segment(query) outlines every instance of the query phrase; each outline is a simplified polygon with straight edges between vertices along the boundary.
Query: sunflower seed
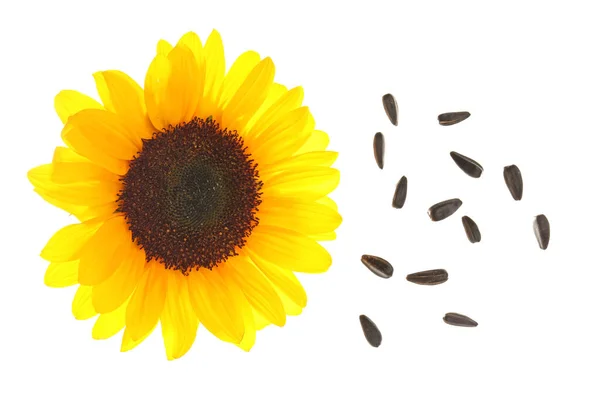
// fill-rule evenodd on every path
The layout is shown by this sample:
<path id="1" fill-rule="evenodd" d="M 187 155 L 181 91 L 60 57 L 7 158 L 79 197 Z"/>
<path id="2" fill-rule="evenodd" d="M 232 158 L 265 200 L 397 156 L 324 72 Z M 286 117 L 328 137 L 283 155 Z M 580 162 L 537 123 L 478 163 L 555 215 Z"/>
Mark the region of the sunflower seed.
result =
<path id="1" fill-rule="evenodd" d="M 398 209 L 402 208 L 405 202 L 407 194 L 407 179 L 404 175 L 398 183 L 394 195 L 392 205 L 393 207 Z"/>
<path id="2" fill-rule="evenodd" d="M 443 319 L 447 324 L 456 326 L 467 327 L 474 327 L 478 326 L 478 323 L 467 316 L 456 313 L 447 313 Z"/>
<path id="3" fill-rule="evenodd" d="M 464 172 L 471 177 L 475 178 L 479 178 L 483 171 L 483 167 L 477 162 L 472 159 L 453 151 L 450 154 L 452 158 L 459 168 Z"/>
<path id="4" fill-rule="evenodd" d="M 516 165 L 512 165 L 504 167 L 504 179 L 509 190 L 514 200 L 518 201 L 522 199 L 523 189 L 523 184 L 522 177 L 521 173 L 519 169 Z"/>
<path id="5" fill-rule="evenodd" d="M 463 226 L 468 239 L 472 243 L 477 243 L 481 241 L 481 234 L 477 225 L 471 218 L 467 216 L 462 216 L 462 222 Z"/>
<path id="6" fill-rule="evenodd" d="M 462 112 L 453 112 L 440 114 L 438 117 L 439 124 L 444 126 L 453 125 L 465 120 L 471 116 L 469 112 L 464 111 Z"/>
<path id="7" fill-rule="evenodd" d="M 380 169 L 383 169 L 384 164 L 385 142 L 383 134 L 379 132 L 375 134 L 373 142 L 373 146 L 375 159 L 377 164 Z"/>
<path id="8" fill-rule="evenodd" d="M 398 125 L 398 108 L 397 103 L 393 95 L 388 93 L 382 97 L 383 106 L 386 113 L 391 123 L 396 126 Z"/>
<path id="9" fill-rule="evenodd" d="M 392 277 L 394 270 L 392 265 L 386 260 L 382 258 L 376 256 L 370 255 L 363 255 L 361 258 L 362 263 L 372 272 L 379 277 L 387 279 Z"/>
<path id="10" fill-rule="evenodd" d="M 446 282 L 448 279 L 448 274 L 446 270 L 442 269 L 434 269 L 410 274 L 406 276 L 407 281 L 417 284 L 422 285 L 437 285 Z"/>
<path id="11" fill-rule="evenodd" d="M 550 227 L 549 222 L 546 216 L 542 214 L 535 216 L 534 227 L 534 231 L 539 245 L 541 249 L 545 250 L 548 246 L 550 237 Z"/>
<path id="12" fill-rule="evenodd" d="M 432 221 L 440 221 L 450 216 L 456 212 L 462 204 L 462 200 L 455 198 L 449 200 L 443 201 L 434 205 L 429 208 L 428 213 Z"/>
<path id="13" fill-rule="evenodd" d="M 359 318 L 362 329 L 365 337 L 367 341 L 371 346 L 375 347 L 379 347 L 382 341 L 382 335 L 378 328 L 375 324 L 371 319 L 364 315 L 360 315 Z"/>

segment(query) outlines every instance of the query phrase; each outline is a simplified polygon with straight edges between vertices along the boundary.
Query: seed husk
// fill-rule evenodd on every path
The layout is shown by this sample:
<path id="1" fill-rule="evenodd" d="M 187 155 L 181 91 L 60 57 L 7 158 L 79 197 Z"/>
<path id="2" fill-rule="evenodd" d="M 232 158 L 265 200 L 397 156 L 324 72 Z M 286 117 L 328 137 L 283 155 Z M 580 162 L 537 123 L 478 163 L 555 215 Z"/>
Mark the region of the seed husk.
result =
<path id="1" fill-rule="evenodd" d="M 462 222 L 463 226 L 468 239 L 472 243 L 477 243 L 481 241 L 481 234 L 477 225 L 471 218 L 467 216 L 462 216 Z"/>
<path id="2" fill-rule="evenodd" d="M 540 248 L 544 250 L 548 247 L 550 236 L 550 227 L 549 222 L 546 216 L 542 214 L 535 216 L 534 227 L 534 232 Z"/>
<path id="3" fill-rule="evenodd" d="M 478 326 L 478 323 L 472 319 L 464 315 L 456 313 L 447 313 L 443 319 L 447 324 L 456 326 L 465 327 L 474 327 Z"/>
<path id="4" fill-rule="evenodd" d="M 396 188 L 393 199 L 392 206 L 395 208 L 400 209 L 404 206 L 407 194 L 407 179 L 404 175 L 399 181 Z"/>
<path id="5" fill-rule="evenodd" d="M 438 117 L 439 124 L 445 126 L 453 125 L 465 120 L 471 115 L 469 112 L 464 111 L 460 112 L 452 112 L 440 114 Z"/>
<path id="6" fill-rule="evenodd" d="M 383 169 L 384 164 L 385 142 L 383 134 L 381 132 L 377 132 L 374 137 L 373 146 L 375 159 L 377 164 L 380 169 Z"/>
<path id="7" fill-rule="evenodd" d="M 379 347 L 382 341 L 382 335 L 380 331 L 376 325 L 371 319 L 364 315 L 360 315 L 359 318 L 362 329 L 365 337 L 367 341 L 371 346 L 375 347 Z"/>
<path id="8" fill-rule="evenodd" d="M 393 95 L 388 93 L 383 96 L 382 99 L 384 109 L 391 123 L 396 126 L 398 125 L 398 106 L 396 101 Z"/>
<path id="9" fill-rule="evenodd" d="M 373 273 L 378 276 L 385 279 L 392 277 L 394 270 L 392 265 L 386 260 L 380 257 L 371 255 L 363 255 L 361 258 L 362 263 Z"/>
<path id="10" fill-rule="evenodd" d="M 479 163 L 472 159 L 456 152 L 452 151 L 450 154 L 452 158 L 459 168 L 469 176 L 474 178 L 478 178 L 482 175 L 483 167 Z"/>
<path id="11" fill-rule="evenodd" d="M 461 200 L 457 198 L 443 201 L 434 205 L 429 208 L 428 213 L 432 221 L 440 221 L 447 218 L 453 214 L 459 209 L 462 204 Z"/>
<path id="12" fill-rule="evenodd" d="M 410 274 L 406 276 L 407 281 L 417 284 L 422 285 L 437 285 L 446 282 L 448 279 L 448 274 L 446 270 L 442 269 L 434 269 Z"/>
<path id="13" fill-rule="evenodd" d="M 522 199 L 523 189 L 523 182 L 521 173 L 519 169 L 516 165 L 511 165 L 504 168 L 504 179 L 507 186 L 514 200 L 519 201 Z"/>

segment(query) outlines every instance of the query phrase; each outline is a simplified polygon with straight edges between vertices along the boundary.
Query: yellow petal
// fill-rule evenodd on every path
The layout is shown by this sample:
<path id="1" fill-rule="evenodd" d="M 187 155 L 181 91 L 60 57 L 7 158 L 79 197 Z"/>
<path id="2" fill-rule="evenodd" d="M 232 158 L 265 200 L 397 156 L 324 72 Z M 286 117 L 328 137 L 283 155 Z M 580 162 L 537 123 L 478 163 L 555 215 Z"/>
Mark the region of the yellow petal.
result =
<path id="1" fill-rule="evenodd" d="M 285 325 L 286 319 L 285 312 L 280 299 L 270 282 L 265 277 L 260 270 L 258 270 L 252 262 L 246 258 L 237 256 L 239 257 L 232 257 L 228 262 L 226 268 L 222 268 L 221 274 L 230 278 L 240 287 L 251 306 L 275 325 L 280 326 Z"/>
<path id="2" fill-rule="evenodd" d="M 82 249 L 102 224 L 102 222 L 96 221 L 89 221 L 91 222 L 72 224 L 64 227 L 57 231 L 47 243 L 41 253 L 41 257 L 48 261 L 59 263 L 73 261 L 79 259 L 81 254 Z"/>
<path id="3" fill-rule="evenodd" d="M 271 322 L 265 317 L 254 309 L 253 308 L 252 312 L 254 319 L 254 326 L 256 331 L 264 329 L 267 326 L 271 325 Z"/>
<path id="4" fill-rule="evenodd" d="M 94 76 L 101 97 L 106 108 L 116 113 L 122 120 L 127 129 L 130 139 L 136 144 L 138 148 L 141 148 L 141 138 L 151 138 L 154 129 L 147 116 L 143 89 L 130 77 L 126 74 L 120 71 L 111 70 L 96 73 Z"/>
<path id="5" fill-rule="evenodd" d="M 188 32 L 182 36 L 178 42 L 176 46 L 186 46 L 193 54 L 199 66 L 204 63 L 204 61 L 202 42 L 196 33 L 192 32 Z"/>
<path id="6" fill-rule="evenodd" d="M 79 320 L 83 320 L 91 318 L 97 314 L 92 304 L 91 296 L 92 292 L 92 287 L 80 285 L 74 297 L 72 304 L 72 312 L 75 318 Z"/>
<path id="7" fill-rule="evenodd" d="M 312 167 L 316 166 L 323 167 L 329 167 L 334 163 L 338 156 L 338 152 L 326 151 L 319 151 L 315 152 L 311 152 L 293 156 L 272 164 L 266 165 L 262 165 L 260 168 L 260 176 L 264 183 L 266 181 L 272 176 L 278 173 L 288 170 L 306 167 Z"/>
<path id="8" fill-rule="evenodd" d="M 303 309 L 306 304 L 300 305 L 292 300 L 280 289 L 276 287 L 276 293 L 280 296 L 286 315 L 292 316 L 296 316 L 301 314 Z"/>
<path id="9" fill-rule="evenodd" d="M 283 119 L 288 118 L 288 113 L 301 107 L 304 95 L 303 87 L 296 87 L 284 93 L 267 109 L 264 112 L 252 127 L 247 136 L 249 142 L 254 140 L 258 137 L 273 124 Z"/>
<path id="10" fill-rule="evenodd" d="M 68 184 L 61 184 L 54 181 L 53 178 L 55 171 L 53 164 L 45 164 L 32 169 L 28 173 L 28 178 L 36 189 L 40 189 L 46 194 L 54 198 L 63 202 L 88 206 L 104 204 L 116 201 L 118 192 L 123 184 L 117 181 L 92 181 L 76 182 Z"/>
<path id="11" fill-rule="evenodd" d="M 55 163 L 71 163 L 71 162 L 75 163 L 90 162 L 88 159 L 78 154 L 74 151 L 67 147 L 59 146 L 55 148 L 52 162 Z"/>
<path id="12" fill-rule="evenodd" d="M 293 154 L 303 145 L 314 129 L 314 119 L 307 107 L 302 107 L 286 114 L 272 124 L 254 141 L 248 143 L 249 151 L 259 164 L 270 164 L 289 157 Z"/>
<path id="13" fill-rule="evenodd" d="M 151 335 L 156 327 L 157 323 L 156 321 L 153 326 L 142 336 L 134 339 L 132 335 L 132 330 L 127 326 L 123 334 L 121 347 L 120 351 L 125 352 L 129 351 L 133 349 L 143 342 L 147 337 Z"/>
<path id="14" fill-rule="evenodd" d="M 173 46 L 168 42 L 162 39 L 158 41 L 156 51 L 157 55 L 168 55 L 168 53 L 172 50 Z"/>
<path id="15" fill-rule="evenodd" d="M 78 267 L 79 261 L 75 259 L 74 261 L 62 262 L 55 262 L 50 264 L 46 271 L 44 278 L 44 283 L 50 287 L 60 288 L 78 284 Z"/>
<path id="16" fill-rule="evenodd" d="M 276 265 L 260 257 L 255 253 L 250 251 L 245 253 L 247 253 L 255 264 L 272 283 L 277 290 L 286 295 L 286 297 L 301 307 L 305 307 L 307 303 L 307 295 L 302 285 L 292 271 Z M 283 302 L 284 298 L 280 296 Z"/>
<path id="17" fill-rule="evenodd" d="M 334 210 L 338 211 L 338 207 L 335 201 L 333 200 L 329 197 L 323 197 L 319 199 L 318 198 L 317 202 L 326 206 Z"/>
<path id="18" fill-rule="evenodd" d="M 267 97 L 264 101 L 259 108 L 250 119 L 246 125 L 245 130 L 241 134 L 245 137 L 249 135 L 253 132 L 254 126 L 263 116 L 266 111 L 270 109 L 273 104 L 288 93 L 288 90 L 285 86 L 278 83 L 273 83 L 270 87 Z M 294 108 L 301 106 L 299 104 Z"/>
<path id="19" fill-rule="evenodd" d="M 316 151 L 324 151 L 329 144 L 329 136 L 325 132 L 318 130 L 314 130 L 302 146 L 301 148 L 296 151 L 296 154 L 301 154 Z"/>
<path id="20" fill-rule="evenodd" d="M 144 86 L 144 95 L 148 116 L 153 125 L 157 130 L 161 130 L 165 127 L 168 127 L 163 110 L 166 106 L 168 83 L 169 77 L 171 73 L 171 64 L 165 54 L 158 54 L 151 63 L 146 74 Z"/>
<path id="21" fill-rule="evenodd" d="M 56 95 L 54 101 L 55 110 L 63 123 L 66 123 L 69 118 L 84 109 L 103 109 L 103 106 L 95 100 L 79 92 L 71 90 L 63 90 Z"/>
<path id="22" fill-rule="evenodd" d="M 71 215 L 75 215 L 81 222 L 94 217 L 85 218 L 82 216 L 88 212 L 88 206 L 77 205 L 66 202 L 56 199 L 42 189 L 34 188 L 34 192 L 38 194 L 43 199 L 47 202 L 67 212 Z"/>
<path id="23" fill-rule="evenodd" d="M 92 330 L 92 337 L 97 340 L 107 339 L 115 335 L 125 327 L 125 321 L 127 302 L 125 302 L 117 309 L 109 313 L 101 314 L 96 321 Z"/>
<path id="24" fill-rule="evenodd" d="M 233 343 L 240 343 L 244 336 L 244 325 L 243 314 L 240 309 L 238 304 L 233 300 L 231 292 L 221 277 L 216 271 L 217 267 L 211 271 L 201 268 L 197 271 L 192 271 L 188 277 L 190 300 L 194 310 L 199 320 L 209 331 L 222 340 Z"/>
<path id="25" fill-rule="evenodd" d="M 260 58 L 259 54 L 253 51 L 247 51 L 239 56 L 228 71 L 223 82 L 223 88 L 220 97 L 220 107 L 225 108 L 229 103 L 231 99 L 240 87 L 254 67 L 260 62 Z"/>
<path id="26" fill-rule="evenodd" d="M 143 274 L 146 265 L 145 254 L 143 250 L 139 249 L 135 243 L 131 242 L 126 244 L 128 249 L 114 273 L 100 284 L 94 286 L 92 298 L 95 309 L 100 313 L 107 313 L 116 309 L 124 303 L 130 296 L 140 280 Z"/>
<path id="27" fill-rule="evenodd" d="M 106 221 L 81 249 L 80 255 L 79 272 L 79 282 L 85 285 L 96 285 L 102 282 L 112 275 L 116 269 L 125 258 L 130 247 L 131 241 L 131 234 L 123 217 L 117 216 Z"/>
<path id="28" fill-rule="evenodd" d="M 337 236 L 335 232 L 322 232 L 324 233 L 311 234 L 307 235 L 312 239 L 318 241 L 331 241 L 335 240 Z"/>
<path id="29" fill-rule="evenodd" d="M 163 119 L 165 123 L 164 129 L 170 125 L 174 126 L 189 121 L 194 114 L 202 94 L 200 91 L 202 80 L 197 62 L 191 50 L 185 46 L 177 46 L 168 54 L 168 60 L 170 64 L 170 73 L 168 79 L 165 102 L 157 112 L 163 113 Z"/>
<path id="30" fill-rule="evenodd" d="M 220 34 L 214 29 L 209 36 L 204 47 L 205 65 L 205 79 L 203 99 L 199 104 L 197 114 L 203 116 L 214 115 L 217 110 L 218 102 L 218 96 L 222 86 L 225 69 L 225 65 L 224 50 Z"/>
<path id="31" fill-rule="evenodd" d="M 198 326 L 198 319 L 195 314 L 190 303 L 187 284 L 187 278 L 182 275 L 179 271 L 168 271 L 167 276 L 167 291 L 164 309 L 160 317 L 163 339 L 168 360 L 172 360 L 182 357 L 191 347 L 195 340 Z"/>
<path id="32" fill-rule="evenodd" d="M 257 109 L 258 109 L 267 96 L 275 74 L 275 67 L 271 59 L 268 56 L 252 69 L 240 87 L 235 93 L 223 111 L 222 120 L 223 125 L 241 131 Z"/>
<path id="33" fill-rule="evenodd" d="M 259 217 L 262 224 L 287 228 L 308 235 L 333 232 L 341 223 L 342 219 L 338 212 L 325 205 L 315 202 L 303 201 L 295 199 L 283 199 L 265 198 L 261 205 Z"/>
<path id="34" fill-rule="evenodd" d="M 247 242 L 248 251 L 254 253 L 265 260 L 278 266 L 284 268 L 294 271 L 310 273 L 318 273 L 325 272 L 331 265 L 331 257 L 325 248 L 313 240 L 299 233 L 289 230 L 260 224 L 253 231 Z"/>
<path id="35" fill-rule="evenodd" d="M 163 310 L 166 296 L 166 271 L 163 265 L 156 262 L 150 262 L 131 299 L 126 311 L 126 331 L 134 342 L 141 339 L 155 327 Z"/>
<path id="36" fill-rule="evenodd" d="M 228 280 L 224 277 L 229 287 L 230 287 L 233 300 L 239 307 L 240 313 L 241 311 L 244 325 L 244 335 L 242 340 L 236 344 L 238 347 L 245 351 L 250 351 L 255 343 L 256 337 L 256 331 L 252 307 L 250 306 L 249 302 L 242 291 L 233 280 Z"/>
<path id="37" fill-rule="evenodd" d="M 340 175 L 337 169 L 322 167 L 307 167 L 300 168 L 276 175 L 263 186 L 263 197 L 279 197 L 300 198 L 304 200 L 316 200 L 326 195 L 334 190 L 339 183 Z"/>

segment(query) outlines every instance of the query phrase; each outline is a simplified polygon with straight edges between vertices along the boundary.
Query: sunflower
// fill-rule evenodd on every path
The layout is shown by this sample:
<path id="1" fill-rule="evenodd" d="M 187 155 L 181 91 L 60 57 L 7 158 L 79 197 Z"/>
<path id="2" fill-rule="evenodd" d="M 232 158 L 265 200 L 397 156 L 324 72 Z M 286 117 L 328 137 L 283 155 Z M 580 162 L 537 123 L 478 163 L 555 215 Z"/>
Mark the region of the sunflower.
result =
<path id="1" fill-rule="evenodd" d="M 339 171 L 331 167 L 338 154 L 327 150 L 329 135 L 315 128 L 315 122 L 307 106 L 302 106 L 303 88 L 289 88 L 274 82 L 275 67 L 271 59 L 250 51 L 241 54 L 226 73 L 224 51 L 220 34 L 213 30 L 204 45 L 193 31 L 182 36 L 175 46 L 161 39 L 146 75 L 143 88 L 123 72 L 112 70 L 95 73 L 94 77 L 101 103 L 74 90 L 61 91 L 55 98 L 55 109 L 64 125 L 61 136 L 65 146 L 55 148 L 52 162 L 29 170 L 28 178 L 41 198 L 73 215 L 78 221 L 57 231 L 40 253 L 49 264 L 44 279 L 48 287 L 78 286 L 71 308 L 76 320 L 97 317 L 92 332 L 93 339 L 108 339 L 123 330 L 121 352 L 135 348 L 160 325 L 168 360 L 184 356 L 195 340 L 199 323 L 218 338 L 249 352 L 255 341 L 256 331 L 269 325 L 284 326 L 288 315 L 299 315 L 307 302 L 306 293 L 293 272 L 320 273 L 330 268 L 331 256 L 319 241 L 333 240 L 341 219 L 334 201 L 328 196 L 339 183 Z"/>

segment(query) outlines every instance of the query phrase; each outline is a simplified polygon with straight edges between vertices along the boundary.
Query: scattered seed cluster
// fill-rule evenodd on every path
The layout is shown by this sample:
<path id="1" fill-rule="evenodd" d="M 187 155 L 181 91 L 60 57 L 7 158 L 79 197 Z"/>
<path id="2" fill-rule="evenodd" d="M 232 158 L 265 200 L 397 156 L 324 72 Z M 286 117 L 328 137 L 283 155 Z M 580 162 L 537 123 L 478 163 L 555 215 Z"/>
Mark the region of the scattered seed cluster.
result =
<path id="1" fill-rule="evenodd" d="M 410 274 L 405 277 L 407 281 L 420 285 L 438 285 L 448 281 L 448 272 L 443 269 L 435 269 Z M 428 210 L 428 214 L 431 220 L 435 222 L 443 220 L 451 216 L 462 206 L 463 202 L 458 197 L 433 204 Z M 503 173 L 506 185 L 514 201 L 521 201 L 523 193 L 523 182 L 521 172 L 516 165 L 505 166 Z M 391 278 L 394 271 L 393 267 L 386 259 L 373 255 L 363 255 L 360 260 L 376 276 L 386 279 Z M 450 155 L 454 162 L 464 173 L 473 178 L 481 178 L 484 169 L 478 162 L 462 154 L 452 151 Z M 533 225 L 534 234 L 542 251 L 547 249 L 550 237 L 550 228 L 548 220 L 545 215 L 541 214 L 535 217 Z M 367 342 L 374 347 L 379 347 L 382 341 L 382 334 L 373 321 L 364 315 L 360 315 L 359 319 Z M 406 201 L 408 184 L 406 176 L 402 176 L 397 185 L 392 200 L 392 208 L 401 209 Z M 382 97 L 384 110 L 390 121 L 394 126 L 398 126 L 398 108 L 396 100 L 392 94 L 387 94 Z M 443 316 L 443 321 L 450 325 L 464 327 L 476 327 L 479 323 L 464 315 L 451 312 Z M 377 165 L 381 170 L 384 166 L 385 144 L 385 138 L 381 132 L 376 132 L 373 142 L 374 157 Z M 477 243 L 481 241 L 481 232 L 473 219 L 465 215 L 461 220 L 468 240 L 472 243 Z M 468 111 L 446 113 L 438 115 L 438 121 L 441 126 L 447 126 L 459 123 L 471 117 Z"/>

